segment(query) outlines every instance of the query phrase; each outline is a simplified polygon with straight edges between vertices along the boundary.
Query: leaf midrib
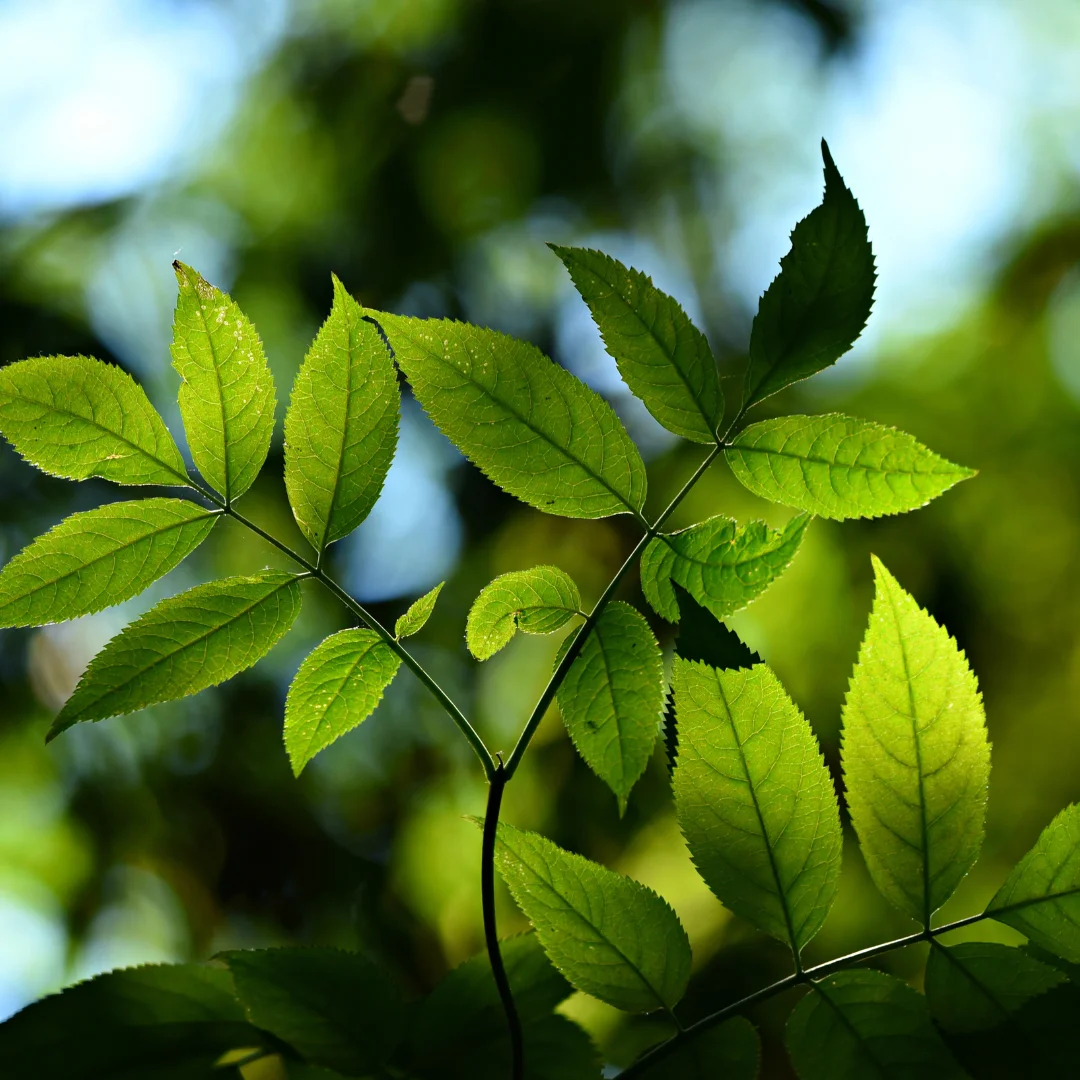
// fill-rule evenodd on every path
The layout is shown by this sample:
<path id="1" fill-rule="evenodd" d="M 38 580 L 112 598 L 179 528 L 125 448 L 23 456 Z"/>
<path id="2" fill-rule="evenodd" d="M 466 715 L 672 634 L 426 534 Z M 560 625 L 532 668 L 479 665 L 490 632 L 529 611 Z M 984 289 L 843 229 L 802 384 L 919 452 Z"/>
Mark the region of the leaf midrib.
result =
<path id="1" fill-rule="evenodd" d="M 788 451 L 748 445 L 737 441 L 728 449 L 727 453 L 735 452 L 747 454 L 756 453 L 760 455 L 781 457 L 811 464 L 823 465 L 832 468 L 840 468 L 884 475 L 925 476 L 948 476 L 965 471 L 955 466 L 951 469 L 923 470 L 908 468 L 886 468 L 858 463 L 845 463 Z"/>
<path id="2" fill-rule="evenodd" d="M 221 493 L 227 506 L 231 504 L 231 471 L 228 453 L 229 449 L 229 442 L 223 383 L 221 377 L 217 352 L 213 336 L 205 315 L 204 306 L 198 302 L 200 298 L 198 284 L 192 283 L 199 318 L 203 325 L 209 344 L 214 380 L 218 393 L 218 400 L 222 426 L 221 432 L 222 460 L 225 490 Z"/>
<path id="3" fill-rule="evenodd" d="M 869 1061 L 885 1080 L 889 1080 L 890 1073 L 888 1068 L 871 1048 L 868 1040 L 854 1025 L 839 1004 L 833 1000 L 829 993 L 819 984 L 813 984 L 813 989 L 830 1007 L 864 1052 Z"/>

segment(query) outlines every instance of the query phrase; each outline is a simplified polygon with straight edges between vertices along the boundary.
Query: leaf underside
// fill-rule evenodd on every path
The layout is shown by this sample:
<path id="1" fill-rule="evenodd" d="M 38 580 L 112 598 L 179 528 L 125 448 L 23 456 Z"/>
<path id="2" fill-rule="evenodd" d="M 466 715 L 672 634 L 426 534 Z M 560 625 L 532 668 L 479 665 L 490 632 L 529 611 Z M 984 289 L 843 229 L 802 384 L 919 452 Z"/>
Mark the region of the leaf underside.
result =
<path id="1" fill-rule="evenodd" d="M 419 632 L 426 624 L 434 610 L 437 601 L 445 582 L 441 582 L 435 587 L 412 603 L 403 615 L 398 618 L 395 623 L 394 636 L 399 639 L 411 636 Z"/>

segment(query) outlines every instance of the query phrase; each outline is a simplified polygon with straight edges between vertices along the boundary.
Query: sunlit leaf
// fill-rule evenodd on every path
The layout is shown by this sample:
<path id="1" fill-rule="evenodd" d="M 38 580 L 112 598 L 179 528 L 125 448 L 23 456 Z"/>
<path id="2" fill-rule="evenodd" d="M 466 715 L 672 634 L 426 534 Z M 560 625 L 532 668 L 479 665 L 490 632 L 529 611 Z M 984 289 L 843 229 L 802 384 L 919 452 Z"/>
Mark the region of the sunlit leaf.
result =
<path id="1" fill-rule="evenodd" d="M 647 1065 L 636 1074 L 643 1080 L 754 1080 L 758 1075 L 761 1053 L 760 1040 L 754 1025 L 744 1017 L 735 1017 L 702 1033 L 690 1036 L 653 1064 Z"/>
<path id="2" fill-rule="evenodd" d="M 965 657 L 949 634 L 906 593 L 877 558 L 873 560 L 877 593 L 843 710 L 842 755 L 848 806 L 873 882 L 890 901 L 925 927 L 977 859 L 982 841 L 990 760 L 981 695 Z"/>
<path id="3" fill-rule="evenodd" d="M 416 634 L 425 626 L 432 613 L 445 582 L 439 584 L 412 603 L 405 613 L 396 620 L 394 634 L 399 639 Z"/>

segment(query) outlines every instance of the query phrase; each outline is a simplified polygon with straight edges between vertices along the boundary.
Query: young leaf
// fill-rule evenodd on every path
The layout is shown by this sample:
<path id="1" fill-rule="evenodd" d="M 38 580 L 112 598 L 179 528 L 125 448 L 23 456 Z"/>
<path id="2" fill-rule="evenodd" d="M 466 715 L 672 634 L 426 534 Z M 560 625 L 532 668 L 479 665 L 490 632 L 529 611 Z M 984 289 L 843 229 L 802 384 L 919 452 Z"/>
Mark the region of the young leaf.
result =
<path id="1" fill-rule="evenodd" d="M 398 430 L 400 393 L 392 360 L 376 325 L 365 319 L 363 310 L 334 276 L 334 299 L 331 314 L 319 331 L 297 375 L 285 421 L 285 481 L 292 509 L 302 531 L 317 552 L 352 532 L 370 512 L 381 491 L 395 451 Z"/>
<path id="2" fill-rule="evenodd" d="M 0 1026 L 0 1059 L 7 1080 L 90 1080 L 118 1077 L 152 1080 L 177 1077 L 182 1069 L 191 1069 L 190 1075 L 209 1076 L 215 1059 L 237 1046 L 264 1046 L 264 1036 L 249 1025 L 233 992 L 232 979 L 226 970 L 190 964 L 145 966 L 105 973 L 28 1006 Z"/>
<path id="3" fill-rule="evenodd" d="M 812 729 L 766 665 L 724 672 L 676 657 L 673 680 L 680 752 L 673 779 L 678 819 L 699 872 L 716 895 L 730 910 L 798 951 L 818 932 L 837 893 L 842 843 L 837 801 L 832 781 Z"/>
<path id="4" fill-rule="evenodd" d="M 756 1080 L 761 1056 L 760 1039 L 752 1023 L 744 1017 L 735 1017 L 700 1034 L 692 1035 L 654 1064 L 647 1065 L 635 1074 L 644 1080 Z"/>
<path id="5" fill-rule="evenodd" d="M 611 408 L 600 396 L 531 345 L 493 331 L 448 320 L 424 320 L 371 311 L 387 334 L 396 358 L 422 406 L 441 431 L 497 485 L 524 502 L 549 514 L 579 518 L 598 518 L 626 512 L 640 515 L 646 493 L 646 473 L 640 454 Z"/>
<path id="6" fill-rule="evenodd" d="M 330 948 L 281 948 L 221 953 L 233 976 L 238 996 L 251 1023 L 289 1044 L 309 1062 L 351 1075 L 365 1075 L 379 1068 L 389 1057 L 404 1035 L 404 1007 L 400 993 L 390 976 L 363 956 Z"/>
<path id="7" fill-rule="evenodd" d="M 752 328 L 744 402 L 745 409 L 797 381 L 804 379 L 835 363 L 852 345 L 864 329 L 872 305 L 876 276 L 873 255 L 862 210 L 843 181 L 823 140 L 825 191 L 823 203 L 794 227 L 791 250 L 781 261 L 781 271 L 763 295 Z"/>
<path id="8" fill-rule="evenodd" d="M 1060 812 L 1041 834 L 1034 848 L 1018 863 L 985 910 L 994 918 L 1013 927 L 1047 950 L 1073 963 L 1080 963 L 1080 805 L 1073 804 Z"/>
<path id="9" fill-rule="evenodd" d="M 141 485 L 187 486 L 189 481 L 181 454 L 164 423 L 134 379 L 118 367 L 84 356 L 43 356 L 17 362 L 0 369 L 0 431 L 26 460 L 48 474 L 76 480 L 98 477 L 122 484 Z"/>
<path id="10" fill-rule="evenodd" d="M 74 724 L 137 711 L 149 705 L 180 698 L 221 683 L 256 663 L 288 630 L 299 613 L 301 601 L 299 578 L 291 574 L 268 570 L 254 575 L 228 578 L 200 585 L 161 602 L 109 641 L 88 666 L 75 691 L 56 718 L 47 737 L 51 739 Z"/>
<path id="11" fill-rule="evenodd" d="M 659 423 L 674 433 L 699 443 L 714 444 L 724 409 L 716 362 L 706 339 L 675 300 L 655 287 L 649 277 L 597 250 L 550 245 L 568 269 L 577 290 L 588 305 L 606 344 L 628 386 Z"/>
<path id="12" fill-rule="evenodd" d="M 790 520 L 782 530 L 771 529 L 764 522 L 756 521 L 741 527 L 733 520 L 721 515 L 676 533 L 658 536 L 651 540 L 642 555 L 640 569 L 643 591 L 651 606 L 668 622 L 679 622 L 680 612 L 672 585 L 678 583 L 719 620 L 745 607 L 765 591 L 772 582 L 781 575 L 794 558 L 810 519 L 806 514 L 801 514 Z"/>
<path id="13" fill-rule="evenodd" d="M 374 631 L 364 628 L 342 630 L 326 639 L 303 661 L 288 691 L 285 709 L 285 745 L 295 776 L 320 751 L 357 726 L 373 712 L 399 668 L 401 660 Z"/>
<path id="14" fill-rule="evenodd" d="M 629 793 L 646 768 L 655 742 L 664 705 L 663 660 L 661 650 L 644 617 L 627 603 L 617 602 L 607 604 L 557 692 L 557 702 L 574 745 L 590 767 L 616 794 L 621 815 L 625 810 Z M 569 648 L 570 637 L 562 648 Z"/>
<path id="15" fill-rule="evenodd" d="M 528 570 L 511 572 L 501 575 L 485 586 L 472 605 L 467 620 L 466 639 L 469 650 L 477 659 L 486 660 L 508 644 L 518 629 L 531 634 L 548 634 L 557 630 L 581 611 L 581 600 L 577 585 L 569 575 L 556 566 L 537 566 Z"/>
<path id="16" fill-rule="evenodd" d="M 257 331 L 235 303 L 190 267 L 174 261 L 179 290 L 174 319 L 173 363 L 182 379 L 178 400 L 193 460 L 206 481 L 229 502 L 241 496 L 255 480 L 266 458 L 274 428 L 276 401 L 273 381 Z"/>
<path id="17" fill-rule="evenodd" d="M 877 558 L 873 559 L 876 593 L 867 633 L 862 643 L 843 711 L 842 758 L 850 814 L 870 873 L 879 890 L 898 907 L 927 928 L 932 913 L 946 901 L 977 858 L 982 842 L 990 761 L 983 708 L 976 680 L 954 640 L 898 584 Z"/>
<path id="18" fill-rule="evenodd" d="M 792 1062 L 801 1080 L 861 1080 L 871 1077 L 893 1080 L 963 1080 L 964 1076 L 932 1024 L 925 999 L 900 980 L 877 971 L 857 969 L 838 972 L 812 984 L 812 990 L 799 1002 L 788 1020 L 785 1039 Z"/>
<path id="19" fill-rule="evenodd" d="M 533 925 L 550 960 L 572 985 L 628 1013 L 672 1008 L 684 994 L 690 973 L 691 956 L 689 942 L 679 920 L 668 904 L 650 889 L 573 853 L 568 853 L 538 834 L 519 831 L 505 824 L 499 824 L 496 863 L 513 896 Z"/>
<path id="20" fill-rule="evenodd" d="M 735 476 L 749 490 L 762 498 L 834 520 L 879 516 L 906 512 L 923 506 L 959 482 L 974 475 L 973 470 L 958 466 L 931 452 L 906 433 L 871 422 L 838 414 L 815 416 L 790 416 L 765 421 L 742 430 L 725 454 Z"/>
<path id="21" fill-rule="evenodd" d="M 445 582 L 440 582 L 437 586 L 419 598 L 409 607 L 405 613 L 396 620 L 394 634 L 399 639 L 411 636 L 419 632 L 430 618 Z"/>
<path id="22" fill-rule="evenodd" d="M 220 516 L 217 510 L 207 510 L 185 499 L 158 498 L 107 505 L 68 517 L 17 555 L 0 572 L 0 627 L 39 625 L 77 618 L 131 598 L 176 566 L 204 540 Z"/>

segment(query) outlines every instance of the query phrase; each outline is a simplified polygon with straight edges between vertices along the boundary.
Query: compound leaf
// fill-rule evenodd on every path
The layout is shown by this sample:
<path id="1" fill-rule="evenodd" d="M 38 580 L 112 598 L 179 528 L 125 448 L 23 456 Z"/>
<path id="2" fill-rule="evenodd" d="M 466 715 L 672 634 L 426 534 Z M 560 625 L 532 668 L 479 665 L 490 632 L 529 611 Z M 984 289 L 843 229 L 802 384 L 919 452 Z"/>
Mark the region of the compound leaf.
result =
<path id="1" fill-rule="evenodd" d="M 839 972 L 812 984 L 813 988 L 798 1004 L 788 1020 L 785 1039 L 795 1069 L 802 1080 L 864 1080 L 871 1077 L 886 1080 L 963 1080 L 963 1075 L 931 1022 L 925 999 L 900 980 L 875 970 L 850 970 Z"/>
<path id="2" fill-rule="evenodd" d="M 646 887 L 575 854 L 568 853 L 540 835 L 499 824 L 496 863 L 513 896 L 536 929 L 537 936 L 555 967 L 577 988 L 630 1013 L 672 1008 L 684 993 L 690 973 L 691 956 L 688 938 L 673 910 L 661 897 Z"/>
<path id="3" fill-rule="evenodd" d="M 295 379 L 291 400 L 285 418 L 285 481 L 293 513 L 302 531 L 317 552 L 350 533 L 366 518 L 380 494 L 396 448 L 401 397 L 391 356 L 378 330 L 335 276 L 333 306 L 329 317 L 319 331 Z"/>
<path id="4" fill-rule="evenodd" d="M 48 735 L 50 739 L 76 723 L 133 712 L 150 705 L 183 697 L 223 682 L 256 663 L 285 634 L 299 614 L 301 602 L 300 581 L 295 575 L 269 570 L 253 575 L 227 578 L 194 587 L 157 605 L 109 641 L 90 663 L 74 693 L 57 716 Z"/>
<path id="5" fill-rule="evenodd" d="M 613 602 L 605 607 L 558 689 L 557 702 L 574 745 L 590 767 L 615 792 L 621 813 L 625 811 L 629 793 L 646 768 L 655 743 L 664 706 L 663 657 L 658 643 L 643 616 L 627 603 Z M 568 649 L 572 634 L 562 646 Z"/>
<path id="6" fill-rule="evenodd" d="M 821 927 L 837 892 L 842 844 L 837 800 L 832 781 L 811 728 L 767 665 L 723 671 L 676 657 L 673 677 L 675 708 L 678 724 L 678 759 L 673 778 L 678 819 L 697 869 L 714 893 L 732 911 L 799 952 Z"/>
<path id="7" fill-rule="evenodd" d="M 719 1076 L 726 1080 L 755 1080 L 758 1074 L 761 1055 L 760 1039 L 752 1023 L 744 1017 L 735 1017 L 717 1026 L 677 1043 L 673 1051 L 665 1054 L 653 1064 L 644 1065 L 635 1073 L 643 1080 L 716 1080 Z"/>
<path id="8" fill-rule="evenodd" d="M 327 638 L 304 660 L 288 691 L 285 710 L 285 745 L 295 776 L 320 751 L 357 726 L 373 712 L 399 668 L 400 659 L 374 630 L 353 628 L 341 631 Z"/>
<path id="9" fill-rule="evenodd" d="M 803 514 L 795 517 L 781 530 L 771 529 L 764 522 L 756 521 L 741 527 L 733 519 L 720 515 L 679 532 L 658 536 L 651 540 L 642 555 L 640 569 L 643 591 L 651 606 L 670 623 L 680 621 L 680 611 L 672 583 L 680 585 L 719 620 L 745 607 L 765 591 L 772 582 L 781 575 L 795 556 L 810 518 Z"/>
<path id="10" fill-rule="evenodd" d="M 206 538 L 221 514 L 215 510 L 207 510 L 185 499 L 158 498 L 111 504 L 68 517 L 15 556 L 0 572 L 0 627 L 39 625 L 77 618 L 131 598 L 176 566 Z"/>
<path id="11" fill-rule="evenodd" d="M 257 330 L 230 297 L 206 281 L 198 272 L 179 262 L 174 263 L 179 289 L 174 318 L 173 364 L 181 377 L 179 404 L 193 461 L 207 482 L 229 503 L 243 494 L 254 482 L 267 456 L 275 422 L 275 387 Z"/>
<path id="12" fill-rule="evenodd" d="M 413 602 L 404 614 L 396 620 L 394 634 L 399 639 L 416 634 L 425 626 L 432 613 L 445 582 L 440 582 L 437 586 Z"/>
<path id="13" fill-rule="evenodd" d="M 880 561 L 874 558 L 876 592 L 871 618 L 859 654 L 843 710 L 842 759 L 850 813 L 869 871 L 879 890 L 900 909 L 927 927 L 932 913 L 946 901 L 978 857 L 982 841 L 990 760 L 982 701 L 974 675 L 952 637 L 904 591 Z"/>
<path id="14" fill-rule="evenodd" d="M 1072 963 L 1080 963 L 1080 805 L 1073 804 L 1060 812 L 1042 833 L 1033 849 L 1018 863 L 985 910 L 993 918 L 1014 927 L 1036 944 Z"/>
<path id="15" fill-rule="evenodd" d="M 581 611 L 581 600 L 577 585 L 567 573 L 554 566 L 538 566 L 527 570 L 510 572 L 497 577 L 482 590 L 472 605 L 467 620 L 466 639 L 469 650 L 477 659 L 486 660 L 508 644 L 518 629 L 531 634 L 547 634 L 556 631 Z"/>
<path id="16" fill-rule="evenodd" d="M 628 512 L 640 516 L 646 493 L 646 474 L 639 452 L 609 405 L 597 394 L 530 344 L 488 330 L 450 320 L 425 320 L 372 312 L 387 334 L 397 360 L 422 406 L 439 429 L 497 485 L 527 504 L 550 514 L 579 518 L 597 518 Z"/>
<path id="17" fill-rule="evenodd" d="M 226 952 L 220 955 L 230 968 L 239 998 L 251 1023 L 289 1044 L 309 1062 L 355 1076 L 364 1075 L 380 1067 L 396 1048 L 404 1033 L 404 1006 L 399 990 L 387 973 L 360 955 L 331 948 L 278 948 Z"/>
<path id="18" fill-rule="evenodd" d="M 871 312 L 876 277 L 873 255 L 862 210 L 841 177 L 823 140 L 825 191 L 823 203 L 794 227 L 791 250 L 782 258 L 780 271 L 761 299 L 752 329 L 744 401 L 745 409 L 797 381 L 804 379 L 835 363 L 849 349 L 861 333 Z"/>
<path id="19" fill-rule="evenodd" d="M 715 443 L 724 408 L 715 359 L 706 339 L 675 300 L 655 287 L 649 277 L 597 250 L 551 246 L 567 268 L 578 291 L 588 305 L 606 345 L 627 385 L 660 424 L 674 433 L 700 443 Z"/>
<path id="20" fill-rule="evenodd" d="M 113 365 L 84 356 L 43 356 L 17 362 L 0 369 L 0 431 L 26 460 L 46 473 L 74 480 L 98 477 L 122 484 L 139 485 L 189 486 L 189 481 L 182 457 L 171 435 L 143 391 L 127 373 Z"/>
<path id="21" fill-rule="evenodd" d="M 816 416 L 787 416 L 752 425 L 740 433 L 725 454 L 736 478 L 749 490 L 764 499 L 837 520 L 902 513 L 921 507 L 959 482 L 974 475 L 973 470 L 955 465 L 922 446 L 911 436 L 892 428 L 839 414 Z"/>

